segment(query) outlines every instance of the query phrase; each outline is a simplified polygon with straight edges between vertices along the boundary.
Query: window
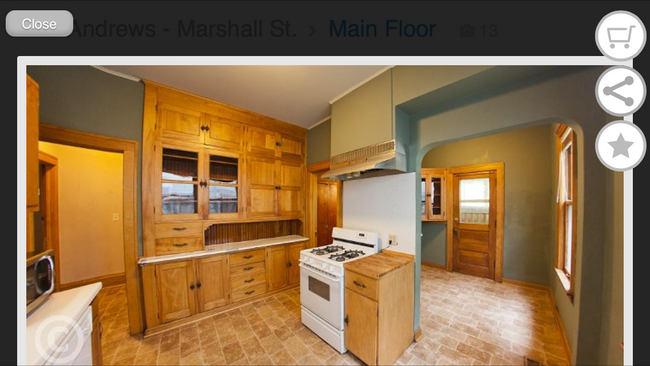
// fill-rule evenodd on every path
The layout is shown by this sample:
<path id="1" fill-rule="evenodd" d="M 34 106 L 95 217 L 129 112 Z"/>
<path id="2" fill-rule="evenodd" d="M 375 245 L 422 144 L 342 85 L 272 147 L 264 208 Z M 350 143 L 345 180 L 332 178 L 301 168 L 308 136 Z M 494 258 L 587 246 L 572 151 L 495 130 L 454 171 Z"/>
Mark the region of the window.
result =
<path id="1" fill-rule="evenodd" d="M 557 175 L 558 179 L 557 186 L 557 214 L 558 218 L 557 225 L 557 254 L 556 271 L 568 295 L 573 295 L 574 287 L 575 252 L 577 211 L 576 200 L 576 179 L 577 175 L 576 164 L 576 149 L 573 129 L 561 124 L 556 134 L 557 138 L 557 154 L 558 168 Z"/>

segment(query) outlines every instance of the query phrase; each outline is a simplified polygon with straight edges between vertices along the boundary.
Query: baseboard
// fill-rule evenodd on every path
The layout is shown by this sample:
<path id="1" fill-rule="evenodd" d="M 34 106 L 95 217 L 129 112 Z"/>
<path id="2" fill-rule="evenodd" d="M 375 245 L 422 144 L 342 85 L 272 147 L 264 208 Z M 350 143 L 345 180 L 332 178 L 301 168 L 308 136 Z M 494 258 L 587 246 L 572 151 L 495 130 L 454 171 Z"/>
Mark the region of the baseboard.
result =
<path id="1" fill-rule="evenodd" d="M 414 341 L 419 341 L 419 340 L 422 336 L 422 331 L 420 327 L 419 327 L 415 330 L 414 335 Z"/>
<path id="2" fill-rule="evenodd" d="M 433 263 L 425 261 L 421 261 L 421 265 L 423 265 L 429 267 L 445 270 L 446 270 L 446 267 L 444 265 L 436 264 L 438 263 Z"/>
<path id="3" fill-rule="evenodd" d="M 572 354 L 570 346 L 564 325 L 560 315 L 557 308 L 553 293 L 550 287 L 545 286 L 526 282 L 503 278 L 502 281 L 503 283 L 528 288 L 539 290 L 546 292 L 552 306 L 555 321 L 558 326 L 560 330 L 561 335 L 564 348 L 567 359 L 571 362 L 572 358 Z"/>
<path id="4" fill-rule="evenodd" d="M 87 285 L 92 283 L 101 282 L 103 287 L 107 287 L 125 284 L 126 282 L 126 278 L 124 273 L 117 273 L 119 274 L 114 274 L 102 276 L 69 283 L 65 284 L 59 284 L 57 291 L 63 291 Z"/>

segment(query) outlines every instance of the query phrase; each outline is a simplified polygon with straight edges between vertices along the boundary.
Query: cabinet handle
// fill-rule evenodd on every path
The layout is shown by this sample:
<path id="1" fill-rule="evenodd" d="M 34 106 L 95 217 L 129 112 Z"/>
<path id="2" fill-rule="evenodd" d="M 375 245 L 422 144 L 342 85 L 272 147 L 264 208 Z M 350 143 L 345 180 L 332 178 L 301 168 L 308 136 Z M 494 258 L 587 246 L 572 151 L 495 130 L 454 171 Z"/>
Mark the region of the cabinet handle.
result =
<path id="1" fill-rule="evenodd" d="M 255 278 L 252 278 L 244 281 L 245 283 L 249 283 L 255 280 L 253 279 Z"/>
<path id="2" fill-rule="evenodd" d="M 173 228 L 172 229 L 172 230 L 177 231 L 183 231 L 187 229 L 187 227 L 175 227 Z"/>
<path id="3" fill-rule="evenodd" d="M 347 325 L 349 323 L 349 319 L 347 313 L 344 319 L 345 324 Z"/>
<path id="4" fill-rule="evenodd" d="M 188 245 L 188 243 L 173 243 L 172 245 L 175 247 L 184 247 Z"/>
<path id="5" fill-rule="evenodd" d="M 192 282 L 190 286 L 190 289 L 193 291 L 195 288 L 195 286 L 193 282 Z"/>
<path id="6" fill-rule="evenodd" d="M 366 285 L 355 280 L 355 281 L 352 282 L 357 286 L 362 288 L 366 288 Z"/>
<path id="7" fill-rule="evenodd" d="M 200 187 L 206 187 L 208 185 L 207 182 L 203 181 L 200 181 L 199 184 Z"/>
<path id="8" fill-rule="evenodd" d="M 292 265 L 292 264 L 289 260 L 286 265 L 287 267 L 291 267 Z"/>
<path id="9" fill-rule="evenodd" d="M 282 144 L 278 141 L 276 141 L 276 147 L 280 147 L 281 145 Z"/>
<path id="10" fill-rule="evenodd" d="M 205 130 L 205 126 L 202 125 L 200 128 L 203 132 Z"/>
<path id="11" fill-rule="evenodd" d="M 253 269 L 255 267 L 247 267 L 243 269 L 245 271 L 249 271 Z"/>
<path id="12" fill-rule="evenodd" d="M 101 321 L 99 323 L 99 339 L 101 340 L 103 336 L 103 325 Z"/>
<path id="13" fill-rule="evenodd" d="M 202 285 L 200 281 L 198 282 L 197 283 L 197 288 L 199 288 L 200 289 Z"/>
<path id="14" fill-rule="evenodd" d="M 209 131 L 210 129 L 210 127 L 209 126 L 205 126 L 205 131 Z"/>
<path id="15" fill-rule="evenodd" d="M 254 293 L 256 291 L 254 290 L 246 292 L 245 291 L 245 295 L 250 295 Z"/>
<path id="16" fill-rule="evenodd" d="M 245 259 L 249 259 L 253 258 L 253 255 L 247 255 L 242 257 Z"/>

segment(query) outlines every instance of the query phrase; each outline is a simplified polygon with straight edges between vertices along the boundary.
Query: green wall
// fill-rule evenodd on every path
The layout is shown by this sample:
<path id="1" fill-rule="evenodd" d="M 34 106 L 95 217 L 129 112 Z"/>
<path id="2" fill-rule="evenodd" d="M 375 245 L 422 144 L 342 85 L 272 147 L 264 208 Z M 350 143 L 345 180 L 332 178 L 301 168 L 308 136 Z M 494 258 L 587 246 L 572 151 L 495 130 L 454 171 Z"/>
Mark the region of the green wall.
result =
<path id="1" fill-rule="evenodd" d="M 553 194 L 552 165 L 555 149 L 553 125 L 541 125 L 443 145 L 430 150 L 425 156 L 422 163 L 422 168 L 447 168 L 470 165 L 503 162 L 505 166 L 505 206 L 503 272 L 504 278 L 544 285 L 549 285 L 550 273 L 553 266 L 553 260 L 547 248 L 554 245 L 554 239 L 551 235 Z M 446 261 L 446 225 L 442 224 L 422 222 L 422 260 L 444 265 Z"/>
<path id="2" fill-rule="evenodd" d="M 141 148 L 144 92 L 144 84 L 105 73 L 89 66 L 29 66 L 26 72 L 39 84 L 40 96 L 40 122 L 75 130 L 113 137 L 137 141 Z M 141 179 L 141 151 L 139 151 L 138 168 L 137 210 L 138 214 L 138 245 L 140 254 L 142 254 Z"/>
<path id="3" fill-rule="evenodd" d="M 331 120 L 329 119 L 308 130 L 307 135 L 306 151 L 307 155 L 306 157 L 308 165 L 325 161 L 329 161 L 330 157 Z"/>

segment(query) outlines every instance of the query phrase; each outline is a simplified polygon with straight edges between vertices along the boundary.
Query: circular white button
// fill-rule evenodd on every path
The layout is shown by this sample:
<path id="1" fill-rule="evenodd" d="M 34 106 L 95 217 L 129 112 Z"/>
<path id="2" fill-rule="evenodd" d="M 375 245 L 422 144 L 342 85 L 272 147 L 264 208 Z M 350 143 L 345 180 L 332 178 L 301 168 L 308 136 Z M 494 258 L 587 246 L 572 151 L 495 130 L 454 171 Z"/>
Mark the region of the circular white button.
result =
<path id="1" fill-rule="evenodd" d="M 614 11 L 603 17 L 596 29 L 595 37 L 597 46 L 604 55 L 612 60 L 621 61 L 629 60 L 637 56 L 642 50 L 646 42 L 646 30 L 642 21 L 634 14 L 627 11 Z"/>
<path id="2" fill-rule="evenodd" d="M 612 170 L 617 171 L 626 171 L 634 168 L 643 160 L 646 150 L 646 141 L 643 133 L 638 126 L 626 121 L 613 121 L 602 128 L 596 139 L 596 152 L 599 159 L 603 165 Z"/>

